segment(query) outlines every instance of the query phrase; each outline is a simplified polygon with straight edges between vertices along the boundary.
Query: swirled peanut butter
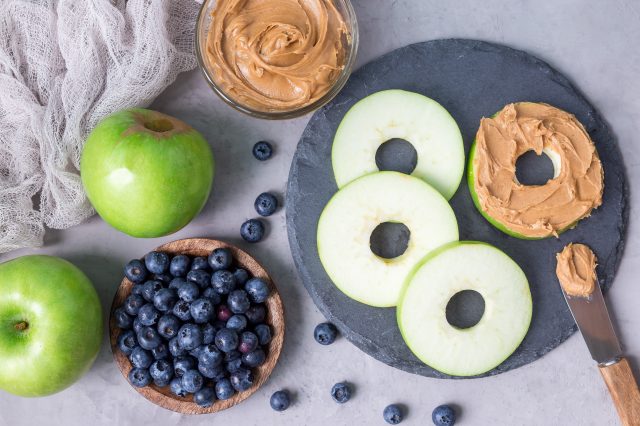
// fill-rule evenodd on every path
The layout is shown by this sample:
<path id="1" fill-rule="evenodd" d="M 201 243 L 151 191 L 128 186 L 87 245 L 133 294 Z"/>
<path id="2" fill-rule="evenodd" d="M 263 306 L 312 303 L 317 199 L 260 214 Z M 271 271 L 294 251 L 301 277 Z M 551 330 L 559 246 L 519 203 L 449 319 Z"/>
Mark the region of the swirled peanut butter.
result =
<path id="1" fill-rule="evenodd" d="M 206 57 L 214 82 L 230 98 L 243 106 L 262 112 L 278 112 L 295 110 L 313 103 L 326 94 L 337 80 L 345 65 L 346 48 L 350 38 L 346 22 L 332 0 L 218 0 L 212 13 L 212 20 L 207 40 Z"/>
<path id="2" fill-rule="evenodd" d="M 556 273 L 559 281 L 565 293 L 571 296 L 580 297 L 587 297 L 594 291 L 597 284 L 596 265 L 596 257 L 592 250 L 587 246 L 583 244 L 574 244 L 570 243 L 556 256 L 557 262 Z"/>
<path id="3" fill-rule="evenodd" d="M 547 104 L 523 102 L 508 105 L 492 118 L 483 118 L 477 133 L 473 166 L 473 184 L 481 209 L 489 216 L 511 231 L 529 238 L 543 238 L 560 232 L 575 225 L 578 220 L 587 216 L 602 203 L 603 184 L 603 169 L 594 144 L 582 124 L 571 114 Z M 555 176 L 543 185 L 524 185 L 518 182 L 515 173 L 516 159 L 531 149 L 540 155 L 544 152 L 554 161 Z"/>

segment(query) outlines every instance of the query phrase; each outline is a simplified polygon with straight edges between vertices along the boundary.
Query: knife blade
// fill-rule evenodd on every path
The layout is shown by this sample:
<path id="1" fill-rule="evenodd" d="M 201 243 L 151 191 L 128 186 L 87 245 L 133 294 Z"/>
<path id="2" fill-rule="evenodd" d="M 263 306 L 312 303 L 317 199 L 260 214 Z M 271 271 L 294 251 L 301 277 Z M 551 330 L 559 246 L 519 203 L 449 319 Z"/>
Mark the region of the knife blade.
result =
<path id="1" fill-rule="evenodd" d="M 622 355 L 622 349 L 611 322 L 609 314 L 599 285 L 596 285 L 595 291 L 588 297 L 577 297 L 569 295 L 563 290 L 563 294 L 575 321 L 585 341 L 593 359 L 601 365 L 607 365 L 616 362 Z"/>

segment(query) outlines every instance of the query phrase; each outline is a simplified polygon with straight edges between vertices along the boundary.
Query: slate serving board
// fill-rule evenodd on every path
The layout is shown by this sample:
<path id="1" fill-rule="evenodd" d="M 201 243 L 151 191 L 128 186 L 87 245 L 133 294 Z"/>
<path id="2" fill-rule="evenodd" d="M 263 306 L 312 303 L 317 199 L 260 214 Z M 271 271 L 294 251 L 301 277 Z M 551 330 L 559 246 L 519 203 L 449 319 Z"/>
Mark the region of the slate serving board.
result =
<path id="1" fill-rule="evenodd" d="M 326 203 L 337 190 L 331 163 L 332 138 L 343 116 L 354 103 L 368 95 L 383 89 L 404 89 L 424 94 L 441 103 L 455 118 L 462 132 L 467 156 L 482 116 L 491 116 L 506 104 L 519 101 L 545 102 L 575 114 L 584 125 L 595 142 L 605 170 L 605 187 L 602 206 L 575 228 L 556 238 L 533 241 L 520 240 L 506 235 L 492 227 L 473 206 L 467 185 L 464 179 L 451 201 L 458 220 L 461 240 L 476 240 L 488 242 L 503 250 L 521 266 L 529 280 L 533 301 L 533 316 L 530 330 L 518 350 L 499 366 L 482 376 L 494 375 L 525 365 L 539 358 L 563 342 L 577 329 L 564 300 L 555 275 L 555 254 L 570 242 L 586 243 L 595 251 L 599 262 L 597 270 L 601 285 L 606 291 L 611 285 L 622 254 L 627 216 L 627 192 L 623 163 L 613 136 L 601 116 L 568 79 L 542 61 L 526 53 L 503 46 L 474 40 L 448 39 L 413 44 L 384 55 L 354 72 L 344 89 L 335 99 L 313 115 L 301 138 L 291 166 L 286 197 L 288 237 L 294 260 L 303 282 L 318 307 L 329 320 L 335 323 L 345 337 L 366 353 L 391 366 L 413 373 L 436 378 L 452 378 L 433 369 L 419 361 L 404 344 L 396 323 L 395 308 L 372 308 L 348 298 L 333 285 L 319 261 L 316 242 L 316 230 L 318 219 Z"/>

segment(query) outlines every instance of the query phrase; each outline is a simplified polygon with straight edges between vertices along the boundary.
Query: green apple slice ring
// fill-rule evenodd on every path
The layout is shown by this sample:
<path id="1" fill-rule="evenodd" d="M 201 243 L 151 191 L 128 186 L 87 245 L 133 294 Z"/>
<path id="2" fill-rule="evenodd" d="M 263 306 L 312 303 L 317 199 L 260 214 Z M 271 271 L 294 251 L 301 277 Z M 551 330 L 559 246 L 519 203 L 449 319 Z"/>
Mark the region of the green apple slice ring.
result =
<path id="1" fill-rule="evenodd" d="M 415 269 L 409 277 L 397 311 L 398 324 L 404 339 L 411 350 L 419 359 L 433 368 L 452 376 L 475 376 L 486 372 L 498 366 L 514 352 L 523 340 L 529 328 L 532 315 L 532 300 L 527 278 L 519 266 L 503 252 L 489 244 L 477 242 L 453 242 L 430 253 Z M 479 322 L 471 327 L 462 329 L 451 325 L 446 319 L 446 307 L 453 296 L 464 290 L 474 290 L 483 297 L 485 304 L 484 312 Z"/>
<path id="2" fill-rule="evenodd" d="M 346 113 L 335 134 L 332 150 L 332 162 L 335 179 L 339 188 L 361 176 L 378 171 L 375 158 L 378 148 L 384 143 L 392 139 L 404 139 L 412 144 L 417 153 L 417 163 L 412 175 L 425 181 L 438 190 L 448 201 L 456 191 L 462 179 L 465 163 L 463 141 L 458 125 L 449 112 L 436 101 L 420 94 L 401 90 L 385 90 L 373 94 L 359 101 Z"/>
<path id="3" fill-rule="evenodd" d="M 445 199 L 432 187 L 420 179 L 402 173 L 387 171 L 370 174 L 354 180 L 336 193 L 325 207 L 320 217 L 317 232 L 317 243 L 320 260 L 331 280 L 346 295 L 369 306 L 384 307 L 395 306 L 399 299 L 406 276 L 427 253 L 443 244 L 458 240 L 458 226 L 453 210 Z M 371 234 L 378 225 L 385 222 L 403 223 L 411 233 L 406 251 L 398 257 L 390 259 L 380 257 L 373 253 L 370 246 Z"/>

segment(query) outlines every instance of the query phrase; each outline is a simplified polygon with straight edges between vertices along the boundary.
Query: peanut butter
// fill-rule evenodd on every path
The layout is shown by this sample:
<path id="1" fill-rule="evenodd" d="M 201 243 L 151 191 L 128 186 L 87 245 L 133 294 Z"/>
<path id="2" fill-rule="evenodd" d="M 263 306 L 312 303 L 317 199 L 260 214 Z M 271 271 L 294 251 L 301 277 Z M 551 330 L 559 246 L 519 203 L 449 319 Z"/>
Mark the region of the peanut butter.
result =
<path id="1" fill-rule="evenodd" d="M 492 118 L 483 118 L 476 136 L 473 183 L 481 209 L 489 216 L 511 231 L 529 238 L 541 238 L 554 235 L 575 225 L 577 221 L 587 216 L 602 203 L 603 183 L 603 169 L 595 146 L 581 123 L 571 114 L 547 104 L 523 102 L 508 105 Z M 517 158 L 531 149 L 540 155 L 545 151 L 553 161 L 556 168 L 555 176 L 543 185 L 524 185 L 518 182 L 515 173 Z"/>
<path id="2" fill-rule="evenodd" d="M 262 112 L 292 111 L 313 103 L 326 94 L 337 80 L 345 65 L 346 48 L 350 39 L 348 27 L 342 15 L 332 0 L 218 0 L 212 12 L 212 22 L 207 38 L 206 60 L 211 68 L 213 80 L 228 97 L 245 107 Z"/>
<path id="3" fill-rule="evenodd" d="M 556 273 L 561 286 L 566 294 L 576 297 L 587 297 L 592 294 L 597 284 L 596 265 L 596 256 L 589 247 L 583 244 L 574 244 L 570 243 L 556 256 L 557 262 Z"/>

